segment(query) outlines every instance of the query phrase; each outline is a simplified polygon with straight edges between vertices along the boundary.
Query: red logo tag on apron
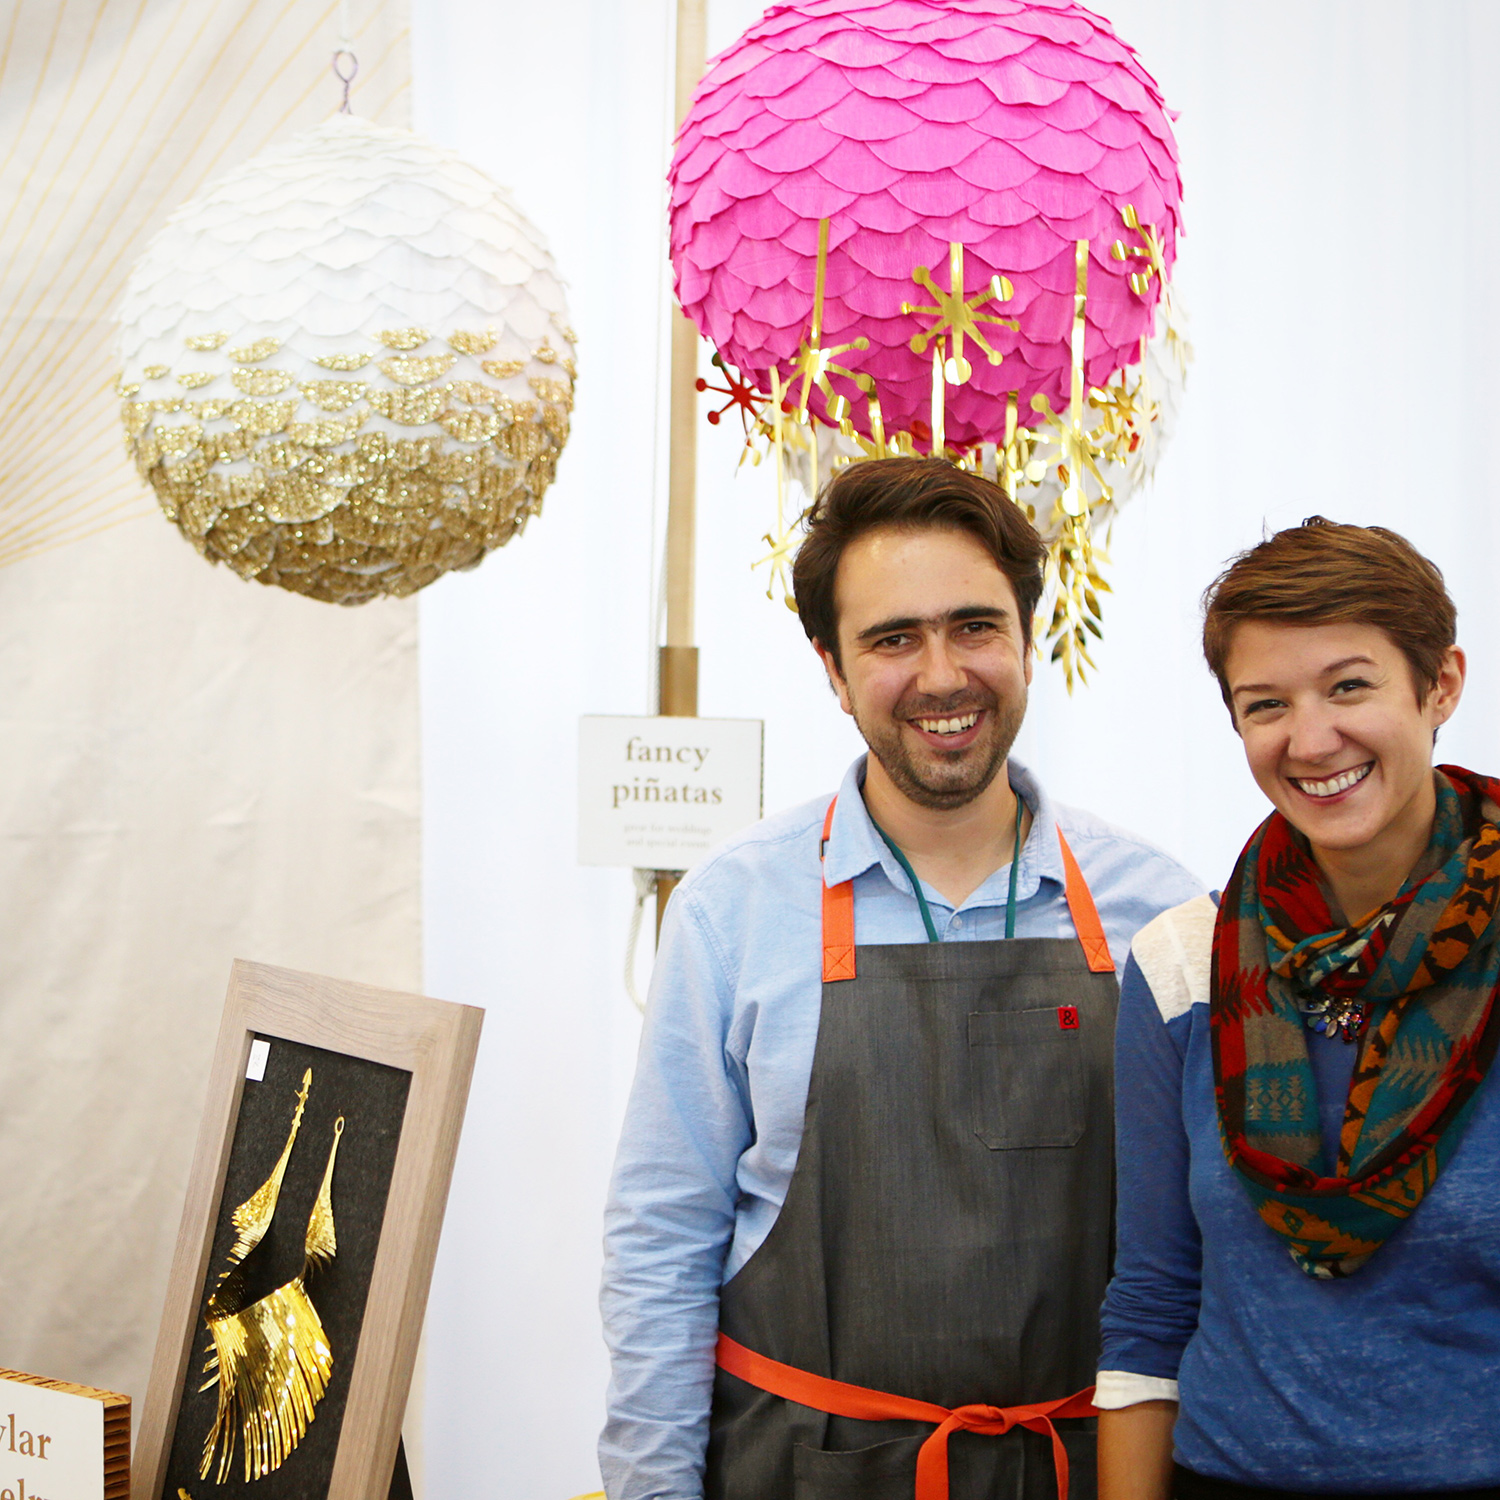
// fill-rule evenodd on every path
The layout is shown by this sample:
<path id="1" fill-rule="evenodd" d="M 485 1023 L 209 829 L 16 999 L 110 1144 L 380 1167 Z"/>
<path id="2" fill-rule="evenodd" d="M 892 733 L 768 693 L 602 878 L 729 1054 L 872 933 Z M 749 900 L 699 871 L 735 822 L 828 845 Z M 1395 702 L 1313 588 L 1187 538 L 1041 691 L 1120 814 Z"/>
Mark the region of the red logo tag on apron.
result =
<path id="1" fill-rule="evenodd" d="M 1077 1030 L 1079 1025 L 1078 1012 L 1074 1006 L 1059 1006 L 1058 1011 L 1058 1020 L 1060 1029 L 1067 1030 Z"/>

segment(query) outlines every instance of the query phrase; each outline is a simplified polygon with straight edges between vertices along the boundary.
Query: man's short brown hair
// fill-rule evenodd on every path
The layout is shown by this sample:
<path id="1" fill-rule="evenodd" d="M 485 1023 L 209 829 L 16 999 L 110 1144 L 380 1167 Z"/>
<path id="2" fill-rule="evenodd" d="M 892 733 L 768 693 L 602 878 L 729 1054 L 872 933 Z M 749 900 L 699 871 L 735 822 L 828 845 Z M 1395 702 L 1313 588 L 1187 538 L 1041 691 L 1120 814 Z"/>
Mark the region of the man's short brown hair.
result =
<path id="1" fill-rule="evenodd" d="M 1009 582 L 1016 596 L 1025 645 L 1030 646 L 1033 616 L 1042 592 L 1046 547 L 1022 511 L 991 481 L 940 459 L 899 457 L 852 463 L 835 474 L 822 491 L 806 519 L 806 537 L 792 565 L 793 589 L 799 615 L 809 640 L 826 648 L 840 671 L 836 593 L 837 570 L 845 548 L 858 537 L 880 528 L 911 530 L 934 528 L 968 532 L 985 547 Z"/>
<path id="2" fill-rule="evenodd" d="M 1233 706 L 1225 669 L 1235 627 L 1250 619 L 1302 624 L 1360 623 L 1381 628 L 1407 658 L 1419 702 L 1435 686 L 1447 652 L 1456 640 L 1456 609 L 1445 588 L 1441 571 L 1399 534 L 1385 528 L 1341 524 L 1315 514 L 1298 527 L 1285 529 L 1235 557 L 1204 593 L 1203 651 L 1232 715 Z"/>

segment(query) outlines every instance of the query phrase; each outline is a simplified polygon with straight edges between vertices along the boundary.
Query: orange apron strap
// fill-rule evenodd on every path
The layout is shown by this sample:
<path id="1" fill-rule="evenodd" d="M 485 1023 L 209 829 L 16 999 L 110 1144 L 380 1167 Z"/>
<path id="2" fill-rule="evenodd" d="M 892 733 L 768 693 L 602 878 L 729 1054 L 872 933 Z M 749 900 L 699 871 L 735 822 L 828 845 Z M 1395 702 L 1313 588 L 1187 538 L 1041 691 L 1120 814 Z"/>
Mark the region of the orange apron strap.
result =
<path id="1" fill-rule="evenodd" d="M 822 978 L 824 982 L 851 980 L 856 977 L 854 913 L 854 897 L 852 880 L 830 887 L 822 881 Z M 821 863 L 830 834 L 836 803 L 835 797 L 827 808 L 819 849 Z"/>
<path id="2" fill-rule="evenodd" d="M 822 883 L 822 976 L 824 983 L 856 978 L 853 884 L 847 881 L 831 887 Z M 1086 881 L 1059 825 L 1057 835 L 1065 873 L 1065 896 L 1089 969 L 1093 972 L 1114 972 L 1115 967 L 1101 920 Z M 820 844 L 820 861 L 830 835 L 837 798 L 831 800 L 825 817 Z"/>
<path id="3" fill-rule="evenodd" d="M 1052 1418 L 1096 1416 L 1092 1387 L 1060 1400 L 1006 1408 L 975 1404 L 950 1410 L 934 1404 L 898 1396 L 812 1374 L 757 1354 L 720 1333 L 716 1350 L 716 1364 L 730 1374 L 759 1389 L 814 1410 L 860 1420 L 904 1419 L 935 1423 L 937 1428 L 924 1442 L 918 1456 L 915 1500 L 949 1500 L 947 1439 L 955 1429 L 1000 1436 L 1017 1425 L 1051 1436 L 1059 1500 L 1068 1500 L 1068 1458 Z"/>
<path id="4" fill-rule="evenodd" d="M 1090 970 L 1097 973 L 1114 972 L 1114 965 L 1106 936 L 1088 885 L 1059 825 L 1057 833 L 1065 874 L 1065 893 L 1071 916 Z"/>

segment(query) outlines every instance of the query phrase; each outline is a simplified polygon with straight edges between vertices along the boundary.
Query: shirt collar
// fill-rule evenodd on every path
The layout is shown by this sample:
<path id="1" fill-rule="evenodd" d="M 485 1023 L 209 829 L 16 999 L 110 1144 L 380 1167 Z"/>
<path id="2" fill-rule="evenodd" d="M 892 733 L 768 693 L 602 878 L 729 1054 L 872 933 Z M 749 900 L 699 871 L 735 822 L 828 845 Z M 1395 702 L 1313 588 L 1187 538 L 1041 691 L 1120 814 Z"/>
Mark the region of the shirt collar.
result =
<path id="1" fill-rule="evenodd" d="M 876 829 L 861 793 L 867 756 L 861 755 L 851 764 L 839 788 L 832 825 L 824 855 L 824 882 L 830 887 L 855 878 L 878 865 L 894 888 L 910 895 L 910 882 Z M 1062 887 L 1064 879 L 1054 806 L 1034 775 L 1012 757 L 1008 762 L 1009 783 L 1030 809 L 1033 823 L 1022 850 L 1017 879 L 1017 902 L 1023 902 L 1037 894 L 1044 878 Z M 989 876 L 963 906 L 1004 905 L 1008 895 L 1008 863 Z"/>

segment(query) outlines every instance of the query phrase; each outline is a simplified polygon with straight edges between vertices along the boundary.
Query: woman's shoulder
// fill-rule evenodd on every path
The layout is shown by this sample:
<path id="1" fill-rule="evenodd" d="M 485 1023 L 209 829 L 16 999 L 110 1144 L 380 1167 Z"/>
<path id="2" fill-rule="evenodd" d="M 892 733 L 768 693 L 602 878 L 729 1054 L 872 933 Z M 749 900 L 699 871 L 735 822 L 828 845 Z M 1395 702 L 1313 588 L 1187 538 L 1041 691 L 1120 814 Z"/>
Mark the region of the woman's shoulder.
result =
<path id="1" fill-rule="evenodd" d="M 1130 951 L 1165 1023 L 1185 1013 L 1195 1004 L 1208 1002 L 1213 931 L 1217 914 L 1217 904 L 1214 895 L 1199 895 L 1162 913 L 1137 932 Z"/>

